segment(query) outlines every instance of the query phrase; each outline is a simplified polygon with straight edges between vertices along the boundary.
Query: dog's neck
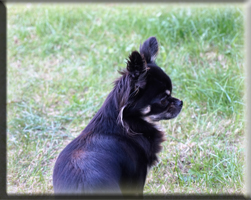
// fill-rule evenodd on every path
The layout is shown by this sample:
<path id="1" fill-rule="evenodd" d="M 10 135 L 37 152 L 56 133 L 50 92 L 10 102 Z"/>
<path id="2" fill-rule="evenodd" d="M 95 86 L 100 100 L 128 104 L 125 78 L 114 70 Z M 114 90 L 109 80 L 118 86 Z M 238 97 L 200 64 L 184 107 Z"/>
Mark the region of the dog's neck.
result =
<path id="1" fill-rule="evenodd" d="M 164 132 L 159 129 L 156 125 L 148 122 L 144 120 L 143 119 L 130 117 L 131 118 L 125 118 L 124 120 L 126 124 L 130 124 L 130 131 L 132 132 L 127 132 L 128 135 L 132 137 L 138 142 L 143 149 L 150 145 L 151 150 L 150 152 L 146 150 L 144 151 L 150 153 L 152 153 L 147 155 L 149 162 L 149 166 L 153 165 L 156 160 L 157 162 L 157 153 L 161 151 L 162 145 L 161 147 L 161 143 L 165 141 L 164 136 Z"/>
<path id="2" fill-rule="evenodd" d="M 157 162 L 157 154 L 161 149 L 161 144 L 164 140 L 164 134 L 155 124 L 143 119 L 137 115 L 133 115 L 123 117 L 123 110 L 121 115 L 121 94 L 118 94 L 116 86 L 113 91 L 109 94 L 101 108 L 99 110 L 81 134 L 89 133 L 93 134 L 97 133 L 108 134 L 117 134 L 122 135 L 126 137 L 133 138 L 143 148 L 147 155 L 149 163 L 149 166 L 153 165 L 156 160 Z M 149 146 L 151 148 L 150 155 L 147 149 Z"/>

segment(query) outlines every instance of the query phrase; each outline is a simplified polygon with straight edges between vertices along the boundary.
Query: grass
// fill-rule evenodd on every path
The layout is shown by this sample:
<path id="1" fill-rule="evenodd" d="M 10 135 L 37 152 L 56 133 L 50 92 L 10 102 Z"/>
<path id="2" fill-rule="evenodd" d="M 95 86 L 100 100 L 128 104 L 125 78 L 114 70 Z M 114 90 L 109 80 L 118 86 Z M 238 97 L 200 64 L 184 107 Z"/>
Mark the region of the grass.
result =
<path id="1" fill-rule="evenodd" d="M 64 4 L 60 5 L 36 4 L 7 4 L 8 33 L 7 112 L 8 131 L 7 142 L 8 159 L 7 166 L 7 193 L 12 194 L 53 194 L 52 179 L 52 172 L 55 161 L 60 151 L 81 132 L 101 106 L 112 87 L 112 82 L 120 75 L 116 72 L 125 67 L 125 60 L 131 51 L 137 49 L 144 40 L 153 35 L 157 37 L 160 44 L 159 55 L 156 62 L 171 76 L 173 83 L 173 94 L 184 101 L 184 106 L 180 115 L 174 120 L 160 122 L 166 133 L 166 140 L 163 144 L 163 150 L 159 155 L 159 162 L 148 173 L 144 194 L 183 193 L 204 194 L 243 194 L 244 149 L 243 145 L 244 129 L 244 68 L 244 39 L 243 8 L 239 6 L 178 6 L 166 4 L 131 4 L 101 4 L 97 5 L 87 4 Z"/>

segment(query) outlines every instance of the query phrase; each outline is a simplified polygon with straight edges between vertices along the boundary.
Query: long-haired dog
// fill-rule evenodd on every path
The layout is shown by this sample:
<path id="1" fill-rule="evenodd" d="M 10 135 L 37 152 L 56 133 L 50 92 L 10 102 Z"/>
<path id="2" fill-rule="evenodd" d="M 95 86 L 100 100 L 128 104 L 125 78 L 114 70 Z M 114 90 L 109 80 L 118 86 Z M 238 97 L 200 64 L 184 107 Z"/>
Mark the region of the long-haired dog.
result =
<path id="1" fill-rule="evenodd" d="M 54 193 L 59 194 L 65 193 L 76 194 L 137 194 L 142 195 L 148 169 L 157 161 L 157 154 L 161 149 L 161 142 L 164 142 L 163 133 L 156 127 L 155 122 L 175 118 L 180 112 L 184 103 L 180 100 L 172 97 L 172 86 L 171 79 L 161 68 L 156 65 L 155 61 L 158 51 L 158 43 L 155 37 L 149 37 L 140 47 L 140 52 L 134 50 L 129 57 L 126 69 L 120 73 L 121 77 L 115 81 L 114 87 L 102 106 L 81 134 L 66 146 L 58 157 L 54 167 L 53 178 Z"/>

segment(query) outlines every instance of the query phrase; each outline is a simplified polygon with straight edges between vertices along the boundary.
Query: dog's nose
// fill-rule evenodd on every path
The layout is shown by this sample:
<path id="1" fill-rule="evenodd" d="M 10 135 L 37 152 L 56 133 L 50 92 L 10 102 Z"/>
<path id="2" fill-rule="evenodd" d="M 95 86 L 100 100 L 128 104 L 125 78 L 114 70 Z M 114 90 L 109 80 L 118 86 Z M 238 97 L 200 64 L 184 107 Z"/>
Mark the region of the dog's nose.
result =
<path id="1" fill-rule="evenodd" d="M 183 105 L 183 101 L 179 100 L 174 103 L 178 106 L 182 106 Z"/>

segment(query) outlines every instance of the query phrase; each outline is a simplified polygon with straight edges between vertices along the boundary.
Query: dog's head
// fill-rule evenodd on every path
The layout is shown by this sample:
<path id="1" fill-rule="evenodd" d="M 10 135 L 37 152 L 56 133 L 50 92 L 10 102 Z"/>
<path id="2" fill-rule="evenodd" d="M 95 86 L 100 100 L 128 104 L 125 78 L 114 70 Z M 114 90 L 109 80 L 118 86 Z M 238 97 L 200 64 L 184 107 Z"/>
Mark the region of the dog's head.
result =
<path id="1" fill-rule="evenodd" d="M 151 122 L 170 119 L 175 118 L 180 112 L 182 108 L 183 102 L 176 98 L 172 97 L 172 83 L 169 77 L 155 62 L 156 57 L 158 52 L 158 43 L 156 37 L 149 37 L 140 47 L 140 52 L 134 50 L 129 57 L 127 62 L 127 66 L 126 71 L 122 72 L 124 79 L 123 83 L 127 83 L 125 87 L 124 94 L 128 98 L 124 98 L 123 105 L 121 105 L 121 118 L 140 118 L 146 121 Z M 119 88 L 123 87 L 121 84 Z"/>

